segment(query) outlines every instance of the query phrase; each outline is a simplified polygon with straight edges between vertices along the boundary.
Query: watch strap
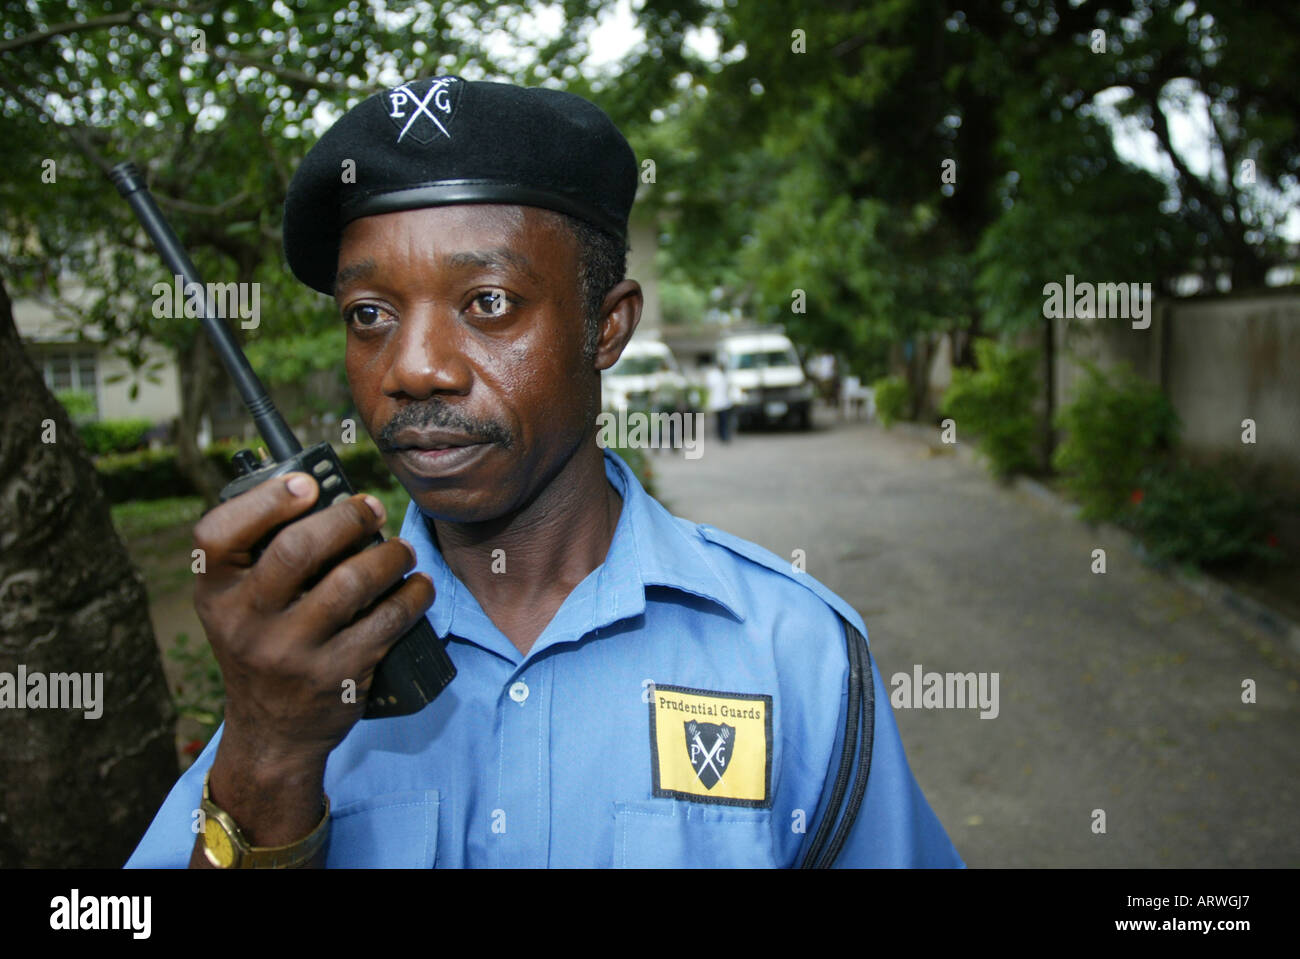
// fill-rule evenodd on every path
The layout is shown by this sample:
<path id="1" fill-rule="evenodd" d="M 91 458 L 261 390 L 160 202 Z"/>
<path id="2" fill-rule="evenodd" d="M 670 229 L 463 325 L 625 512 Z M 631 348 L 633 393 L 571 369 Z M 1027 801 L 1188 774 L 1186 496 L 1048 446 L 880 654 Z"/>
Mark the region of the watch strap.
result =
<path id="1" fill-rule="evenodd" d="M 313 859 L 328 839 L 330 822 L 330 805 L 328 795 L 324 796 L 323 816 L 317 826 L 304 838 L 289 844 L 275 847 L 254 847 L 233 818 L 211 800 L 209 785 L 210 770 L 205 776 L 201 809 L 206 819 L 218 823 L 234 850 L 233 862 L 221 863 L 208 848 L 205 829 L 204 836 L 204 852 L 209 862 L 217 868 L 265 868 L 280 869 L 304 867 Z"/>

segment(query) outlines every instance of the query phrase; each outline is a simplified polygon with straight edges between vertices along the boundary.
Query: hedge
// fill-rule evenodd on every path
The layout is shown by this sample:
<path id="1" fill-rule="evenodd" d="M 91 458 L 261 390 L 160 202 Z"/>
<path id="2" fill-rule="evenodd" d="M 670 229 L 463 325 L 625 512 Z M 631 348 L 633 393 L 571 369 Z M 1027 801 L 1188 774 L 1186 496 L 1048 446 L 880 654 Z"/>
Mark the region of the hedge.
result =
<path id="1" fill-rule="evenodd" d="M 133 418 L 82 423 L 77 429 L 88 451 L 93 455 L 102 455 L 132 451 L 144 445 L 145 436 L 155 426 L 151 420 L 144 418 Z"/>
<path id="2" fill-rule="evenodd" d="M 99 456 L 94 463 L 102 484 L 111 503 L 197 495 L 197 490 L 178 467 L 175 448 L 168 448 Z M 355 489 L 386 489 L 396 485 L 396 481 L 376 447 L 369 443 L 335 445 L 348 477 Z M 228 479 L 236 475 L 230 459 L 236 450 L 245 447 L 242 443 L 213 444 L 203 455 Z"/>

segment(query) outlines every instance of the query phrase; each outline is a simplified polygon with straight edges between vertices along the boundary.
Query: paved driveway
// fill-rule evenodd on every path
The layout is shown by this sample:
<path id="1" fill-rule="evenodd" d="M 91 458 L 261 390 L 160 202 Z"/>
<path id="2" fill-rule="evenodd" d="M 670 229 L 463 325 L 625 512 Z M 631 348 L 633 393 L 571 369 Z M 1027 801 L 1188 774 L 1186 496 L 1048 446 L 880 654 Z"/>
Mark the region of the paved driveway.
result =
<path id="1" fill-rule="evenodd" d="M 853 603 L 866 619 L 873 656 L 888 685 L 896 672 L 998 673 L 998 715 L 982 719 L 978 709 L 895 709 L 914 774 L 970 866 L 1299 866 L 1300 862 L 1300 674 L 1237 624 L 1220 617 L 1177 583 L 1144 567 L 1129 549 L 1013 488 L 1000 488 L 976 465 L 907 434 L 863 423 L 826 422 L 811 433 L 745 433 L 725 447 L 708 437 L 698 460 L 666 452 L 652 456 L 661 498 L 673 512 L 733 532 L 788 557 L 803 549 L 808 571 Z M 1091 572 L 1096 548 L 1106 549 L 1107 572 Z M 1256 703 L 1242 703 L 1242 683 L 1254 680 Z"/>

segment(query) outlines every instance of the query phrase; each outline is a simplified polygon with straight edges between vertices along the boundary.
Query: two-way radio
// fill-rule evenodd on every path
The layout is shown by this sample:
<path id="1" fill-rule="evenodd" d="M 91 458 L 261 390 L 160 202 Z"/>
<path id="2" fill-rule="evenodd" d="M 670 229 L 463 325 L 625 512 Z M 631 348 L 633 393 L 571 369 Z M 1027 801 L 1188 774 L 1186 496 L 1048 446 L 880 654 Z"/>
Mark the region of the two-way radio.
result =
<path id="1" fill-rule="evenodd" d="M 205 290 L 201 321 L 212 345 L 232 379 L 269 452 L 272 462 L 262 466 L 250 450 L 240 450 L 233 458 L 240 475 L 222 490 L 219 498 L 224 502 L 276 476 L 305 471 L 319 483 L 320 494 L 311 512 L 320 511 L 355 494 L 331 445 L 324 441 L 304 450 L 271 400 L 223 319 L 218 315 L 197 270 L 157 206 L 139 170 L 131 161 L 114 166 L 110 175 L 122 196 L 128 201 L 167 266 L 185 281 L 185 289 Z M 427 618 L 423 616 L 390 650 L 375 670 L 363 718 L 370 719 L 414 714 L 438 696 L 457 673 L 454 666 Z M 383 536 L 377 533 L 374 542 L 383 542 Z"/>

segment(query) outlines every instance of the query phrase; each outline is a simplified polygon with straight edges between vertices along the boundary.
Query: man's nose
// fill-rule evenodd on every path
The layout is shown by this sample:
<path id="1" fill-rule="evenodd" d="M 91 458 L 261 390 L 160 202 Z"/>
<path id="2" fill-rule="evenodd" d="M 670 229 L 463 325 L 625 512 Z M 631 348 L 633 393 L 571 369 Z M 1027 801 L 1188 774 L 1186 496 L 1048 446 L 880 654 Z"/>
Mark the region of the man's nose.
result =
<path id="1" fill-rule="evenodd" d="M 463 354 L 461 338 L 462 331 L 450 312 L 424 305 L 403 315 L 398 332 L 390 344 L 389 361 L 383 384 L 383 391 L 389 395 L 404 395 L 419 400 L 435 394 L 468 394 L 472 380 L 470 367 Z"/>

